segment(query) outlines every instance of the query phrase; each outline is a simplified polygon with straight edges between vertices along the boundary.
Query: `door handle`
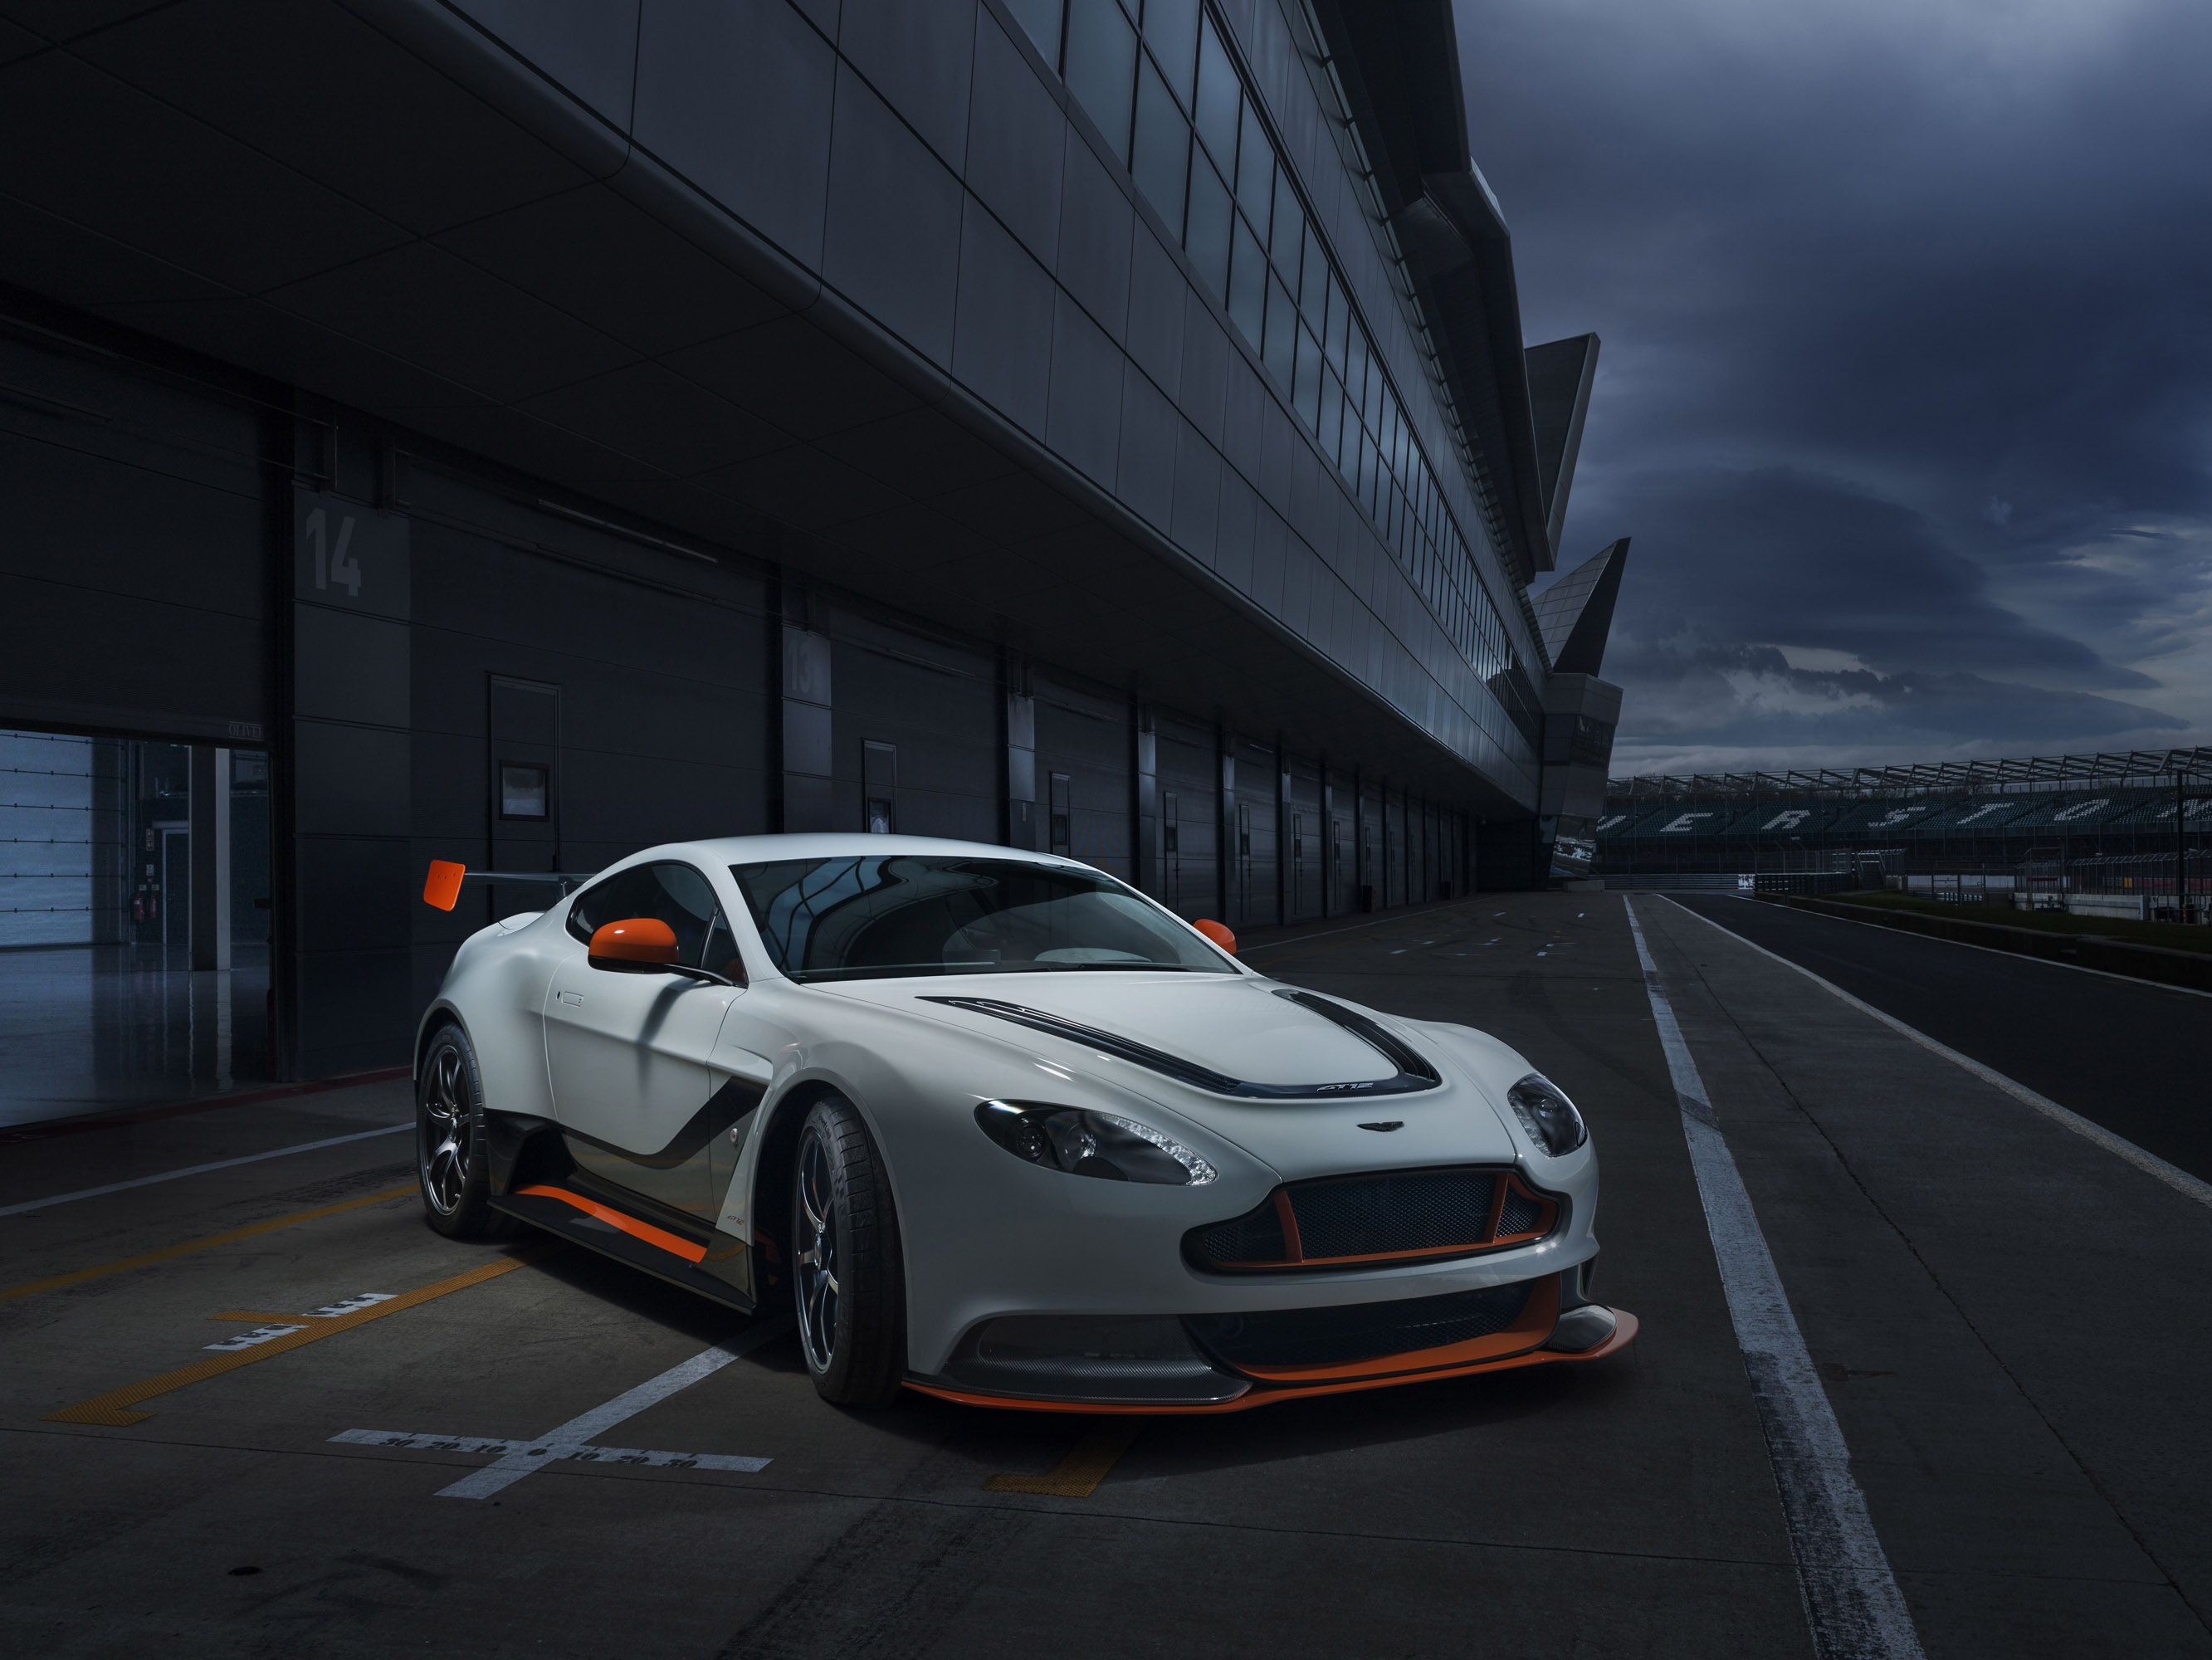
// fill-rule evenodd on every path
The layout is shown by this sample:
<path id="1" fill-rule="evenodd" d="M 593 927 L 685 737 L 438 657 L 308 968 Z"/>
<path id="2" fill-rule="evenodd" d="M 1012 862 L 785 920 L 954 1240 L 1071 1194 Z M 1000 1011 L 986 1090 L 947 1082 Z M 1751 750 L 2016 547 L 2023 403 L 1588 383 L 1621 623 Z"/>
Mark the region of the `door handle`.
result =
<path id="1" fill-rule="evenodd" d="M 577 992 L 563 990 L 557 993 L 558 999 L 564 1003 L 574 1006 L 581 1006 L 585 1000 L 583 994 Z"/>

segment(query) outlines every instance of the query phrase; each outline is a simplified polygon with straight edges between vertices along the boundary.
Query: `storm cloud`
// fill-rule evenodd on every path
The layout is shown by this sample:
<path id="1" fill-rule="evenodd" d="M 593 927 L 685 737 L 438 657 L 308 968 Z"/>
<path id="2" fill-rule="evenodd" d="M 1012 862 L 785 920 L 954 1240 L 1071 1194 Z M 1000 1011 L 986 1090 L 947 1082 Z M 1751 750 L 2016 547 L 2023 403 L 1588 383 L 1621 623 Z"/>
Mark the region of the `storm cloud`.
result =
<path id="1" fill-rule="evenodd" d="M 2212 729 L 2212 11 L 2191 1 L 1773 6 L 1736 0 L 1459 0 L 1458 18 L 1473 148 L 1512 225 L 1525 322 L 1532 341 L 1593 328 L 1606 340 L 1561 560 L 1568 565 L 1619 533 L 1636 538 L 1607 671 L 1626 686 L 1621 769 L 1778 765 L 2203 742 Z"/>

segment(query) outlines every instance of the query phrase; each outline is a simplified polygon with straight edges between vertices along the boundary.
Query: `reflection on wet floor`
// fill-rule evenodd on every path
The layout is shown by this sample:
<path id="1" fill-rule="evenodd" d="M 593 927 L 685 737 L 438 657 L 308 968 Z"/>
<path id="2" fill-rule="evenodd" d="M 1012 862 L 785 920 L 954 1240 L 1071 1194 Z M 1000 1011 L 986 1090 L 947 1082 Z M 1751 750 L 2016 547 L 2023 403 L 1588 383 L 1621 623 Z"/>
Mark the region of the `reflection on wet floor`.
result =
<path id="1" fill-rule="evenodd" d="M 0 950 L 0 1124 L 17 1124 L 252 1087 L 267 1078 L 267 948 L 258 945 L 238 945 L 230 971 L 192 971 L 185 946 L 137 945 Z"/>

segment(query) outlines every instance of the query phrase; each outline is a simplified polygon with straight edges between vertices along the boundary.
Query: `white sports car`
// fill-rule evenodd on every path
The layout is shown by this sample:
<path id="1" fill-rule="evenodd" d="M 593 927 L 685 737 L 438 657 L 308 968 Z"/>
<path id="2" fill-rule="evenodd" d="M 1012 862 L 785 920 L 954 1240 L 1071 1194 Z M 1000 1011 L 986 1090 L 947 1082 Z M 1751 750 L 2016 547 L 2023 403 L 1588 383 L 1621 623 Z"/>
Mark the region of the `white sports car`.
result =
<path id="1" fill-rule="evenodd" d="M 526 1222 L 745 1311 L 788 1302 L 816 1387 L 833 1402 L 879 1405 L 906 1387 L 970 1403 L 1088 1411 L 1221 1412 L 1308 1395 L 1612 1354 L 1632 1341 L 1636 1321 L 1589 1298 L 1597 1160 L 1575 1105 L 1510 1048 L 1469 1027 L 1398 1018 L 1280 983 L 1239 964 L 1227 928 L 1185 921 L 1127 885 L 1074 860 L 979 844 L 877 835 L 788 835 L 663 845 L 613 865 L 540 914 L 508 917 L 466 939 L 422 1023 L 416 1048 L 419 1171 L 430 1225 L 452 1237 L 488 1237 Z M 451 909 L 463 871 L 440 863 L 424 897 Z"/>

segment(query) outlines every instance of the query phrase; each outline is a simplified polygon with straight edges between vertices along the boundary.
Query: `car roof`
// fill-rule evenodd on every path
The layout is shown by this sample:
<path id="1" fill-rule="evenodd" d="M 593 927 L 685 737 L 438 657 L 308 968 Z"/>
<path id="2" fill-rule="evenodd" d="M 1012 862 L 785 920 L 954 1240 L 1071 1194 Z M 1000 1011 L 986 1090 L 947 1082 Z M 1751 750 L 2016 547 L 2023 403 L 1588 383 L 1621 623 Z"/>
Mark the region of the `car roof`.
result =
<path id="1" fill-rule="evenodd" d="M 658 859 L 687 859 L 709 864 L 750 864 L 854 856 L 882 857 L 900 854 L 1010 860 L 1047 866 L 1089 870 L 1092 867 L 1071 858 L 983 842 L 930 837 L 850 832 L 821 832 L 737 836 L 664 844 L 642 850 L 605 867 L 611 870 Z"/>

